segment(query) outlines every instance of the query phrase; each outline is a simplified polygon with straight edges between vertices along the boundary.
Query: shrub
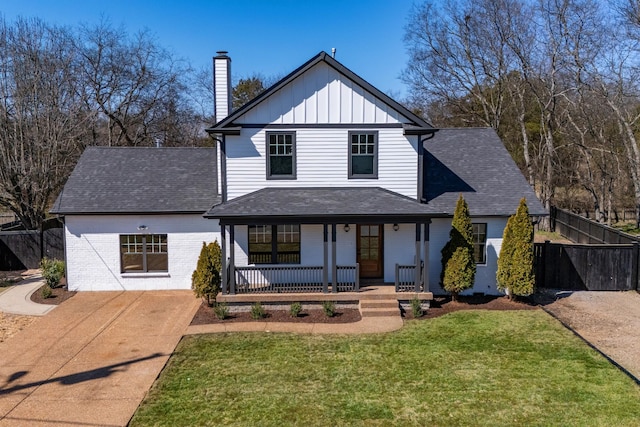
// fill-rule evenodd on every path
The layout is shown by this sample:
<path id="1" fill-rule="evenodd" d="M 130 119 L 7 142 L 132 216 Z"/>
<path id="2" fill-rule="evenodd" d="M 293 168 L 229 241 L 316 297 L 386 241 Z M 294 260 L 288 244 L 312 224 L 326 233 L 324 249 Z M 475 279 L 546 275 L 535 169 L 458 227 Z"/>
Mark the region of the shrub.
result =
<path id="1" fill-rule="evenodd" d="M 208 306 L 212 306 L 220 290 L 221 280 L 221 250 L 217 240 L 207 245 L 204 241 L 199 257 L 196 270 L 192 273 L 192 288 L 196 296 L 205 300 Z"/>
<path id="2" fill-rule="evenodd" d="M 45 299 L 51 298 L 52 296 L 52 290 L 50 286 L 48 285 L 44 285 L 42 288 L 41 293 L 42 291 L 42 297 Z"/>
<path id="3" fill-rule="evenodd" d="M 251 310 L 251 318 L 255 320 L 261 319 L 265 317 L 266 315 L 265 311 L 260 302 L 257 302 L 252 305 Z"/>
<path id="4" fill-rule="evenodd" d="M 509 296 L 527 296 L 533 293 L 535 281 L 533 266 L 534 259 L 533 250 L 533 242 L 534 232 L 525 198 L 522 198 L 515 214 L 509 218 L 503 234 L 503 240 L 498 262 L 498 267 L 496 275 L 499 290 L 508 290 Z"/>
<path id="5" fill-rule="evenodd" d="M 331 301 L 323 301 L 322 306 L 322 307 L 324 314 L 328 317 L 333 317 L 335 314 L 335 303 Z"/>
<path id="6" fill-rule="evenodd" d="M 476 267 L 473 249 L 473 229 L 468 206 L 461 194 L 457 202 L 452 222 L 452 227 L 449 240 L 441 252 L 442 258 L 441 285 L 445 291 L 450 292 L 454 301 L 456 301 L 459 293 L 474 286 Z"/>
<path id="7" fill-rule="evenodd" d="M 55 288 L 59 286 L 61 280 L 64 275 L 65 269 L 65 265 L 63 261 L 54 259 L 45 258 L 41 259 L 40 266 L 41 271 L 47 285 L 51 288 Z"/>
<path id="8" fill-rule="evenodd" d="M 223 320 L 227 318 L 229 314 L 229 309 L 226 303 L 222 302 L 223 303 L 216 303 L 214 307 L 214 312 L 217 318 L 221 320 Z"/>
<path id="9" fill-rule="evenodd" d="M 302 310 L 302 306 L 301 303 L 297 302 L 295 302 L 291 304 L 290 309 L 290 313 L 291 317 L 298 317 L 300 314 Z"/>
<path id="10" fill-rule="evenodd" d="M 410 301 L 413 318 L 417 318 L 422 317 L 423 313 L 421 300 L 416 296 Z"/>

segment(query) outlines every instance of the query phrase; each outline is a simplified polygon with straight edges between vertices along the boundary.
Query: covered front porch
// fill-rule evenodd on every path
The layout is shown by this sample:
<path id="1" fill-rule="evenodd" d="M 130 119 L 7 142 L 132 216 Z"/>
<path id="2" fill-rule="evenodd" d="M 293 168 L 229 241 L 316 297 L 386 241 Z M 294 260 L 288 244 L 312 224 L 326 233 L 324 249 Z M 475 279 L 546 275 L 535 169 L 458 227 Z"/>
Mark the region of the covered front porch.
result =
<path id="1" fill-rule="evenodd" d="M 213 208 L 205 216 L 220 220 L 222 256 L 222 295 L 306 294 L 327 294 L 331 295 L 362 292 L 362 283 L 384 285 L 398 293 L 424 293 L 429 291 L 429 277 L 428 264 L 430 219 L 424 205 L 404 196 L 379 188 L 315 188 L 311 189 L 267 188 L 241 197 Z"/>

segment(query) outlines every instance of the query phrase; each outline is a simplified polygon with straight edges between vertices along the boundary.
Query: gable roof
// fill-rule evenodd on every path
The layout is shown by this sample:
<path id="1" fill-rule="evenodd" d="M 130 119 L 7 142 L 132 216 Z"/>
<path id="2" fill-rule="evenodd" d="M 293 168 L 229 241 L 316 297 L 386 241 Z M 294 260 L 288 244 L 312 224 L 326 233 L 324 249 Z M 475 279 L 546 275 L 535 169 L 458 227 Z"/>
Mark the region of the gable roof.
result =
<path id="1" fill-rule="evenodd" d="M 514 214 L 522 197 L 526 198 L 530 214 L 536 216 L 548 215 L 530 186 L 493 129 L 489 128 L 458 128 L 456 129 L 440 129 L 432 138 L 425 141 L 425 170 L 423 190 L 423 199 L 433 210 L 453 214 L 458 196 L 462 194 L 469 206 L 472 216 L 504 216 Z"/>
<path id="2" fill-rule="evenodd" d="M 50 212 L 56 214 L 105 214 L 148 213 L 152 214 L 165 213 L 204 213 L 213 205 L 221 201 L 217 188 L 216 150 L 211 148 L 175 148 L 87 147 L 53 206 Z"/>
<path id="3" fill-rule="evenodd" d="M 426 220 L 430 211 L 430 207 L 413 199 L 379 187 L 319 187 L 307 188 L 292 187 L 288 188 L 265 188 L 239 197 L 220 205 L 214 207 L 204 215 L 209 218 L 219 218 L 223 224 L 262 223 L 321 223 L 323 219 L 331 218 L 331 221 L 343 222 L 376 223 L 382 221 L 398 222 L 413 222 Z"/>
<path id="4" fill-rule="evenodd" d="M 234 128 L 234 121 L 282 88 L 305 73 L 316 65 L 322 62 L 331 67 L 344 76 L 363 88 L 412 122 L 408 126 L 418 128 L 433 129 L 433 126 L 417 115 L 409 110 L 393 99 L 376 88 L 340 63 L 325 52 L 320 52 L 305 63 L 250 101 L 210 128 L 205 130 L 210 133 L 217 133 L 224 132 L 225 128 Z"/>

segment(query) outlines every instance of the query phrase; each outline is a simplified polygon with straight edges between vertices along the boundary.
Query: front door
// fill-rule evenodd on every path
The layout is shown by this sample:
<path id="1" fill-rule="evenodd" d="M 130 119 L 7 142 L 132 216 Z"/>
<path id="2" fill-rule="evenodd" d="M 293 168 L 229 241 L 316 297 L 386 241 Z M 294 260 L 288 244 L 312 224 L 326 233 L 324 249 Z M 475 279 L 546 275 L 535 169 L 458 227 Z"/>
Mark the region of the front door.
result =
<path id="1" fill-rule="evenodd" d="M 383 244 L 382 239 L 383 225 L 357 225 L 357 261 L 360 267 L 360 277 L 365 278 L 377 278 L 382 277 L 383 270 L 382 265 L 382 252 Z"/>

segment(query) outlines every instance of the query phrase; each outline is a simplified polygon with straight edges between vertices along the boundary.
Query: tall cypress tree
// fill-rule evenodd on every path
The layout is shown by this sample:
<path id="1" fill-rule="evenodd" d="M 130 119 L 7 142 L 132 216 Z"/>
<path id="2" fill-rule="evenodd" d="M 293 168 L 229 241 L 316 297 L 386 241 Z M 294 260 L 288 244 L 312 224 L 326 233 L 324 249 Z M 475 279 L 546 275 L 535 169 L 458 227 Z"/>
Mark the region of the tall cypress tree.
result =
<path id="1" fill-rule="evenodd" d="M 192 288 L 197 297 L 203 298 L 210 307 L 217 298 L 217 294 L 220 292 L 221 282 L 221 249 L 217 240 L 207 245 L 204 241 L 198 260 L 196 269 L 192 275 Z"/>
<path id="2" fill-rule="evenodd" d="M 508 289 L 510 295 L 519 296 L 527 296 L 533 293 L 535 282 L 535 276 L 533 266 L 534 259 L 533 246 L 534 231 L 525 198 L 522 198 L 515 214 L 509 218 L 508 222 L 503 234 L 503 241 L 498 261 L 497 280 L 499 289 L 503 290 Z"/>
<path id="3" fill-rule="evenodd" d="M 458 300 L 458 294 L 463 291 L 472 287 L 475 281 L 476 265 L 474 257 L 473 244 L 473 229 L 468 206 L 461 194 L 457 202 L 452 222 L 452 228 L 450 232 L 450 239 L 442 250 L 442 260 L 441 285 L 445 291 L 450 292 L 454 301 Z"/>

